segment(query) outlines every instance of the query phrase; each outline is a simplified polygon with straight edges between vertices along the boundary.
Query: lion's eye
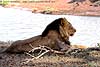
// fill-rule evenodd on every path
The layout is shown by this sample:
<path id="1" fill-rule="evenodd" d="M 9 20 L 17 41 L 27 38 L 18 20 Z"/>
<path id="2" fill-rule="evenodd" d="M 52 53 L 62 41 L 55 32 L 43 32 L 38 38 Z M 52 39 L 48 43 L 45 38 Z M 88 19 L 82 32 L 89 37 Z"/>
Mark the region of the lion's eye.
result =
<path id="1" fill-rule="evenodd" d="M 61 23 L 62 26 L 64 26 L 64 23 Z"/>
<path id="2" fill-rule="evenodd" d="M 68 29 L 70 30 L 74 28 L 70 27 Z"/>

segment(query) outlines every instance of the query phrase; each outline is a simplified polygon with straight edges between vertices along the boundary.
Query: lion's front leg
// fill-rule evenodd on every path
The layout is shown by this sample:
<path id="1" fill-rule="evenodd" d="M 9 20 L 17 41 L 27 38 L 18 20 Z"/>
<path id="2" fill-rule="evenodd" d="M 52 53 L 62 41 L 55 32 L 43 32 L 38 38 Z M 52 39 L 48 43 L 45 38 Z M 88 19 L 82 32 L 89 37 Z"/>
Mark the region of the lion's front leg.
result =
<path id="1" fill-rule="evenodd" d="M 60 49 L 60 51 L 67 51 L 70 47 L 70 42 L 68 41 L 69 42 L 64 42 L 60 40 L 57 40 L 57 44 Z"/>

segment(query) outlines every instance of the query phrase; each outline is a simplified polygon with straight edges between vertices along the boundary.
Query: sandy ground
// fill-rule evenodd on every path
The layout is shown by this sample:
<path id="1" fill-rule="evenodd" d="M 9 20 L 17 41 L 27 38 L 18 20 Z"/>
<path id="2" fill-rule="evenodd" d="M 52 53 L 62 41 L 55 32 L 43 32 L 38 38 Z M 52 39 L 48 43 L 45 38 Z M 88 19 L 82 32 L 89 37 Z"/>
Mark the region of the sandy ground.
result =
<path id="1" fill-rule="evenodd" d="M 0 67 L 100 67 L 100 51 L 89 51 L 91 52 L 79 51 L 81 52 L 74 53 L 69 55 L 69 54 L 62 55 L 52 54 L 47 55 L 47 54 L 44 56 L 38 59 L 34 59 L 31 57 L 25 54 L 14 54 L 4 53 L 0 53 Z M 1 41 L 0 46 L 0 51 L 5 48 L 6 48 L 11 44 L 9 43 L 2 43 Z"/>
<path id="2" fill-rule="evenodd" d="M 97 7 L 93 6 L 89 6 L 93 4 L 91 2 L 87 0 L 84 2 L 83 3 L 79 2 L 79 5 L 78 5 L 74 3 L 68 3 L 69 0 L 64 1 L 66 0 L 59 0 L 55 1 L 57 0 L 52 1 L 52 0 L 49 2 L 32 2 L 28 3 L 30 2 L 22 3 L 23 2 L 17 3 L 11 3 L 5 6 L 6 7 L 10 7 L 22 9 L 27 10 L 33 11 L 31 12 L 36 13 L 53 14 L 57 14 L 55 15 L 61 14 L 59 15 L 63 14 L 67 14 L 71 15 L 69 14 L 74 15 L 82 15 L 85 16 L 83 15 L 88 16 L 100 16 L 100 6 L 95 6 Z"/>

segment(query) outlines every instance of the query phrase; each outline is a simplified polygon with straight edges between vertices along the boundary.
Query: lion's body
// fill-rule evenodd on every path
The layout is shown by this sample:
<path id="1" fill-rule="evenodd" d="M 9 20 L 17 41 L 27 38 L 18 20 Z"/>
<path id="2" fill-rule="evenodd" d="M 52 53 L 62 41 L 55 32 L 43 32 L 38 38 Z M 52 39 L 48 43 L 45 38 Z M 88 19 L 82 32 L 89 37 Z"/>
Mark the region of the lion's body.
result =
<path id="1" fill-rule="evenodd" d="M 51 48 L 55 50 L 63 51 L 68 49 L 70 44 L 69 40 L 69 36 L 72 36 L 76 31 L 70 23 L 64 18 L 60 18 L 56 20 L 49 24 L 46 28 L 41 35 L 34 37 L 24 40 L 15 41 L 15 42 L 11 44 L 11 46 L 5 51 L 8 52 L 14 52 L 16 53 L 19 52 L 17 53 L 22 52 L 29 51 L 36 47 L 41 46 L 46 46 Z"/>

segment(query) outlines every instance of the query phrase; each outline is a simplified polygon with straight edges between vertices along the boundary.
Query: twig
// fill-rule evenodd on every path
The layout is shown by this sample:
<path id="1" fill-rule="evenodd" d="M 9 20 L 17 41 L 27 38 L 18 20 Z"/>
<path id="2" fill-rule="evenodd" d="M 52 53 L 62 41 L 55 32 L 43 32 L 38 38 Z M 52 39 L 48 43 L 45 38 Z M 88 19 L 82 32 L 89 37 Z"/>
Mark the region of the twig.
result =
<path id="1" fill-rule="evenodd" d="M 54 50 L 49 47 L 45 46 L 41 46 L 34 48 L 33 48 L 32 44 L 31 46 L 33 49 L 29 51 L 29 53 L 25 53 L 28 55 L 36 59 L 39 58 L 45 54 L 49 52 L 55 53 L 58 54 L 66 54 L 63 52 Z M 39 52 L 37 57 L 33 56 L 34 55 L 29 54 L 31 51 L 33 54 L 35 50 L 40 50 L 40 52 Z M 41 52 L 44 51 L 43 53 Z"/>
<path id="2" fill-rule="evenodd" d="M 35 57 L 35 59 L 37 59 L 41 57 L 45 54 L 49 52 L 49 50 L 46 50 L 46 51 L 39 55 L 40 56 Z"/>
<path id="3" fill-rule="evenodd" d="M 63 52 L 51 49 L 52 48 L 45 46 L 41 46 L 48 49 L 49 51 L 50 49 L 50 52 L 58 54 L 65 54 L 65 52 Z"/>
<path id="4" fill-rule="evenodd" d="M 51 48 L 46 46 L 42 46 L 40 45 L 39 47 L 35 47 L 35 48 L 30 44 L 29 44 L 32 48 L 32 50 L 31 50 L 27 53 L 28 52 L 24 53 L 32 57 L 32 59 L 30 59 L 24 63 L 26 64 L 34 59 L 37 59 L 41 57 L 45 54 L 49 52 L 50 52 L 58 54 L 66 54 L 63 52 L 58 51 L 51 49 Z M 34 55 L 35 52 L 34 53 L 35 50 L 39 50 L 41 51 L 37 54 L 39 55 L 35 57 L 35 56 L 29 53 L 32 52 Z"/>
<path id="5" fill-rule="evenodd" d="M 35 48 L 30 44 L 28 45 L 32 48 Z"/>
<path id="6" fill-rule="evenodd" d="M 40 47 L 36 47 L 29 51 L 30 52 L 35 52 L 33 51 L 38 50 L 42 48 Z"/>
<path id="7" fill-rule="evenodd" d="M 36 57 L 26 52 L 24 53 L 26 54 L 34 58 Z"/>

